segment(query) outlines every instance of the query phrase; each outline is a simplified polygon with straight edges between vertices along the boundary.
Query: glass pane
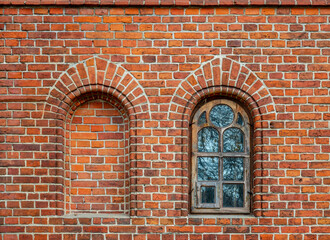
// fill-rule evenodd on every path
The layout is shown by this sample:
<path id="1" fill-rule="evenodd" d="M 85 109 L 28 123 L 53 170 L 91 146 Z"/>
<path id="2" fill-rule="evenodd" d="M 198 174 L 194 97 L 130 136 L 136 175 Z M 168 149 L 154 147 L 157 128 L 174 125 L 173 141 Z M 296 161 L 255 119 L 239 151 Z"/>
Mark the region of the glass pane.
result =
<path id="1" fill-rule="evenodd" d="M 219 148 L 219 134 L 217 130 L 213 128 L 209 127 L 205 127 L 198 132 L 198 151 L 201 152 L 218 152 Z"/>
<path id="2" fill-rule="evenodd" d="M 227 126 L 232 123 L 234 116 L 234 114 L 232 110 L 229 106 L 220 104 L 222 105 L 218 105 L 214 106 L 210 112 L 210 119 L 213 124 L 218 127 L 223 127 Z"/>
<path id="3" fill-rule="evenodd" d="M 238 112 L 237 122 L 239 125 L 244 126 L 244 120 L 241 114 L 239 113 Z"/>
<path id="4" fill-rule="evenodd" d="M 231 157 L 225 157 L 223 160 L 223 179 L 226 180 L 235 180 L 240 181 L 238 180 L 243 180 L 244 174 L 243 162 L 243 158 Z"/>
<path id="5" fill-rule="evenodd" d="M 224 130 L 223 139 L 223 146 L 224 152 L 243 152 L 244 150 L 244 135 L 242 131 L 240 129 L 236 128 L 230 128 L 225 131 Z"/>
<path id="6" fill-rule="evenodd" d="M 244 188 L 243 184 L 223 184 L 223 207 L 243 207 L 244 200 L 244 196 L 243 189 Z"/>
<path id="7" fill-rule="evenodd" d="M 219 158 L 217 157 L 198 157 L 198 180 L 201 181 L 214 180 L 218 180 L 219 178 L 219 167 L 218 169 L 219 163 Z"/>
<path id="8" fill-rule="evenodd" d="M 201 197 L 202 203 L 215 203 L 215 187 L 203 186 L 201 188 Z"/>
<path id="9" fill-rule="evenodd" d="M 206 123 L 207 122 L 206 119 L 206 112 L 204 111 L 201 115 L 198 120 L 198 126 L 200 126 Z"/>

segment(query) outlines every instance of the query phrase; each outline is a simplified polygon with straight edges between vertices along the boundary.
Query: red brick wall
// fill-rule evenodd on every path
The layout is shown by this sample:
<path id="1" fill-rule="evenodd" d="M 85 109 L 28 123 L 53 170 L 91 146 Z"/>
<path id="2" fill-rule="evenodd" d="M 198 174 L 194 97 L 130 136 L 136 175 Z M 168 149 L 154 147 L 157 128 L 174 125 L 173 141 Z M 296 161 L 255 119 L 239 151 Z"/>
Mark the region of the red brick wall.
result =
<path id="1" fill-rule="evenodd" d="M 129 190 L 126 181 L 128 173 L 126 172 L 128 167 L 126 163 L 128 159 L 127 152 L 128 142 L 125 130 L 128 131 L 127 120 L 125 125 L 123 116 L 116 108 L 108 103 L 99 101 L 88 102 L 80 106 L 74 112 L 68 132 L 67 141 L 69 141 L 66 155 L 67 159 L 66 176 L 67 181 L 65 194 L 67 203 L 66 210 L 67 214 L 74 213 L 126 213 L 127 206 L 125 204 L 126 196 Z"/>
<path id="2" fill-rule="evenodd" d="M 182 7 L 187 2 L 183 1 L 176 6 L 162 7 L 56 6 L 5 6 L 0 9 L 0 132 L 0 216 L 0 240 L 59 239 L 199 239 L 326 240 L 330 237 L 329 106 L 329 12 L 324 1 L 312 1 L 313 7 L 302 7 L 309 4 L 297 0 L 298 7 L 275 6 L 277 2 L 264 6 L 212 6 L 209 0 L 208 6 Z M 189 125 L 193 110 L 203 99 L 225 97 L 238 101 L 249 110 L 253 119 L 253 197 L 251 215 L 189 215 L 189 154 L 190 144 Z M 96 187 L 82 195 L 83 188 L 75 188 L 77 178 L 95 183 Z M 76 211 L 77 203 L 82 203 L 85 215 Z M 101 152 L 110 150 L 118 153 L 104 156 Z M 111 179 L 110 187 L 103 187 L 102 183 Z M 96 172 L 92 170 L 98 167 L 102 160 L 102 168 Z M 116 129 L 111 127 L 120 119 Z M 96 191 L 101 198 L 93 198 Z M 121 185 L 112 192 L 112 186 Z M 98 153 L 85 156 L 85 152 Z M 99 133 L 95 126 L 103 128 Z"/>

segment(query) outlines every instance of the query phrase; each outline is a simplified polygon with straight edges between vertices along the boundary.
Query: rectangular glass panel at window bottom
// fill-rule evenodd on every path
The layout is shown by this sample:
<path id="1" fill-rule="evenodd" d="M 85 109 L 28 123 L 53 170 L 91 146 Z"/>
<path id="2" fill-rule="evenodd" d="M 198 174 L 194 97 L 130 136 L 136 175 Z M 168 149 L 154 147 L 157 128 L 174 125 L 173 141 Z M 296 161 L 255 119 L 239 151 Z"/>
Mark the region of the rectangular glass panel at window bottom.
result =
<path id="1" fill-rule="evenodd" d="M 243 207 L 244 203 L 244 184 L 223 184 L 223 207 Z"/>
<path id="2" fill-rule="evenodd" d="M 215 203 L 215 187 L 209 186 L 202 186 L 201 189 L 201 202 L 204 203 Z"/>

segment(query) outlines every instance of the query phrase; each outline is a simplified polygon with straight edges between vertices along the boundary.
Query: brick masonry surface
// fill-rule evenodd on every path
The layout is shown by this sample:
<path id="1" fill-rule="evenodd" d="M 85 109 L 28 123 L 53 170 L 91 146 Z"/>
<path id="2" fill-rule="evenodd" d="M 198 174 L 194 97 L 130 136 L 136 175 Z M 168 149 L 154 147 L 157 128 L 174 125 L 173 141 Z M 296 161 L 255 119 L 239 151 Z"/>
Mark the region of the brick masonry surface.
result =
<path id="1" fill-rule="evenodd" d="M 325 1 L 237 1 L 241 6 L 234 6 L 234 1 L 174 1 L 130 1 L 56 1 L 1 1 L 0 17 L 0 240 L 156 240 L 190 240 L 330 240 L 330 192 L 329 131 L 330 9 Z M 191 118 L 198 104 L 209 98 L 228 98 L 236 101 L 249 110 L 253 122 L 252 189 L 252 209 L 249 215 L 194 215 L 189 212 L 190 196 L 190 128 Z"/>
<path id="2" fill-rule="evenodd" d="M 125 138 L 124 134 L 125 127 L 123 118 L 118 110 L 108 103 L 99 101 L 88 102 L 81 106 L 75 111 L 69 126 L 67 139 L 69 139 L 66 163 L 71 166 L 65 167 L 68 180 L 65 185 L 69 192 L 65 192 L 67 199 L 64 200 L 68 205 L 66 208 L 67 213 L 75 212 L 104 213 L 125 213 L 125 195 L 126 191 L 125 186 L 125 149 Z"/>

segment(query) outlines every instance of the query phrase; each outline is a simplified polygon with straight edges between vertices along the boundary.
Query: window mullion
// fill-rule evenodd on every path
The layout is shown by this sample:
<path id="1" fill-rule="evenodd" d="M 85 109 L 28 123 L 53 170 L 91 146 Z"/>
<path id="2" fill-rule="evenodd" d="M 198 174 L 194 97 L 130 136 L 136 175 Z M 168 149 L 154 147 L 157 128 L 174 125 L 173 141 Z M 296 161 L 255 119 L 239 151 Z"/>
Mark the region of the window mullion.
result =
<path id="1" fill-rule="evenodd" d="M 219 178 L 220 183 L 219 181 L 219 208 L 222 209 L 223 207 L 223 155 L 221 151 L 221 157 L 219 159 L 220 163 Z"/>

